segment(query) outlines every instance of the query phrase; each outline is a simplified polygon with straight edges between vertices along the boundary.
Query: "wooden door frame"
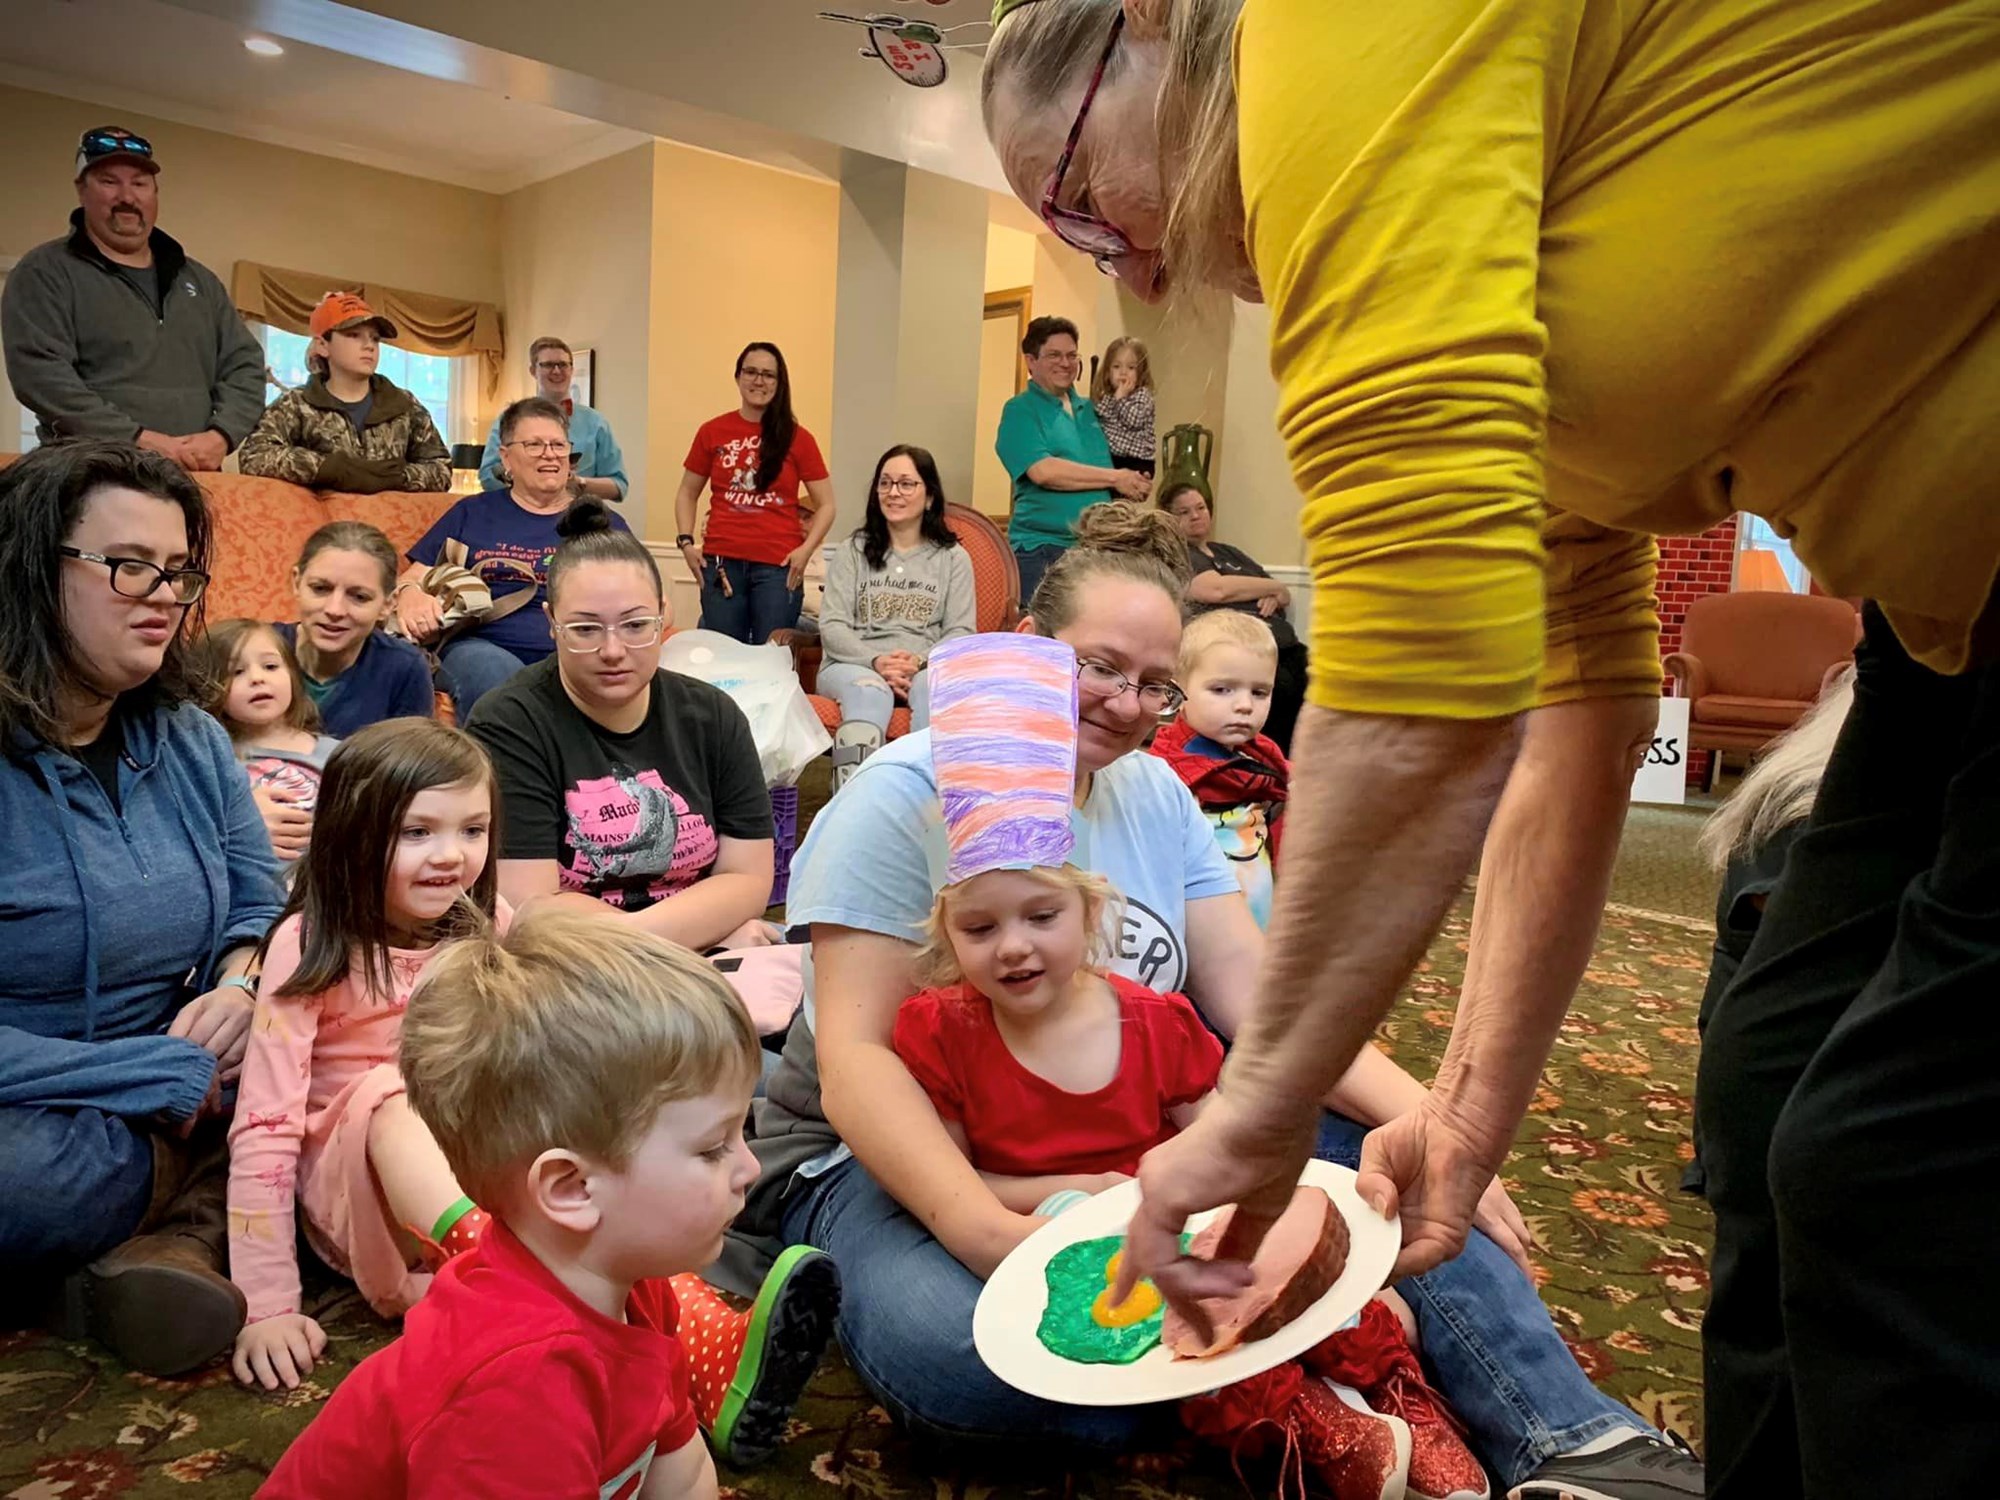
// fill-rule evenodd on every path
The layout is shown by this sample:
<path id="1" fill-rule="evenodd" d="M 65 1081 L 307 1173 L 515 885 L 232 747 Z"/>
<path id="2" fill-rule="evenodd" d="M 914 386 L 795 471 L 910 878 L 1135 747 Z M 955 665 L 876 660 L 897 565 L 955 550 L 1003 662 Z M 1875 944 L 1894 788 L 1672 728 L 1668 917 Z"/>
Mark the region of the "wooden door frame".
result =
<path id="1" fill-rule="evenodd" d="M 983 320 L 1013 316 L 1017 325 L 1014 395 L 1026 389 L 1028 381 L 1025 358 L 1020 349 L 1032 317 L 1032 287 L 1023 286 L 986 292 L 984 296 Z"/>

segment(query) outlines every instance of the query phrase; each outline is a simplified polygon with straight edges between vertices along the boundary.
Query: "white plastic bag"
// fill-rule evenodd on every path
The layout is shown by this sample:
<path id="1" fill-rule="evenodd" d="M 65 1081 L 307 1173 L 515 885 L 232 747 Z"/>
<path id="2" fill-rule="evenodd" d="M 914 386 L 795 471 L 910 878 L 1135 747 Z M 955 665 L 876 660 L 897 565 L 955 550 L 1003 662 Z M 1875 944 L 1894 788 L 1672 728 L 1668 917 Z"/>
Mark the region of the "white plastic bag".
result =
<path id="1" fill-rule="evenodd" d="M 779 645 L 750 646 L 716 632 L 694 630 L 676 633 L 665 642 L 660 663 L 669 670 L 702 680 L 726 692 L 744 713 L 759 751 L 761 772 L 767 786 L 793 785 L 809 764 L 831 747 L 831 740 L 798 681 L 789 649 Z"/>

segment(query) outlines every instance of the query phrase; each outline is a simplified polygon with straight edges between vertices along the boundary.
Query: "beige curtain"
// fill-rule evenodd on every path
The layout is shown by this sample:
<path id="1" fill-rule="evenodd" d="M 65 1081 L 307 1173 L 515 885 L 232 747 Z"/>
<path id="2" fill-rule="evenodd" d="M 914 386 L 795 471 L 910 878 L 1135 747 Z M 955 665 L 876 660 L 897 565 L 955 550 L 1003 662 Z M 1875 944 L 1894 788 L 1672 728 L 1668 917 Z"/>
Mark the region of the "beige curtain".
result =
<path id="1" fill-rule="evenodd" d="M 320 273 L 289 270 L 239 260 L 234 267 L 231 290 L 233 302 L 243 316 L 289 332 L 306 334 L 312 309 L 329 291 L 352 291 L 399 327 L 398 345 L 420 353 L 448 356 L 479 355 L 481 363 L 483 397 L 490 402 L 497 393 L 504 352 L 500 311 L 494 304 L 401 290 Z"/>

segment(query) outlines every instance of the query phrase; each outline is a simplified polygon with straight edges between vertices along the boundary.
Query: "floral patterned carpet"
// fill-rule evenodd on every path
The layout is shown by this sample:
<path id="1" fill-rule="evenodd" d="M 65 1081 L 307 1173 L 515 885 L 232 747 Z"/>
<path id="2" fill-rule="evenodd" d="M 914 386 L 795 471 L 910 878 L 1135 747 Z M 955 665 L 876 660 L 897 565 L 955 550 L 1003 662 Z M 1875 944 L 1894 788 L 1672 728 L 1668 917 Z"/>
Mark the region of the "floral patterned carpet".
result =
<path id="1" fill-rule="evenodd" d="M 1601 1387 L 1700 1446 L 1699 1327 L 1707 1290 L 1708 1212 L 1675 1187 L 1688 1154 L 1697 1011 L 1711 939 L 1689 925 L 1625 913 L 1607 918 L 1598 949 L 1518 1142 L 1507 1179 L 1537 1238 L 1537 1277 L 1560 1332 Z M 331 1337 L 327 1359 L 300 1389 L 281 1395 L 247 1394 L 220 1367 L 167 1383 L 126 1371 L 98 1349 L 27 1334 L 0 1335 L 0 1496 L 7 1500 L 142 1500 L 187 1494 L 192 1485 L 215 1497 L 247 1496 L 352 1365 L 391 1336 L 354 1293 L 321 1274 L 310 1306 Z M 1244 1493 L 1228 1466 L 1189 1450 L 1138 1456 L 1091 1468 L 1003 1474 L 967 1469 L 908 1444 L 836 1355 L 815 1379 L 787 1445 L 769 1465 L 749 1475 L 723 1473 L 724 1495 L 782 1500 L 844 1489 L 859 1495 L 947 1500 L 998 1500 L 1034 1496 L 1145 1500 L 1196 1500 Z M 1461 904 L 1380 1035 L 1380 1044 L 1419 1077 L 1429 1077 L 1446 1039 L 1463 970 L 1470 901 Z"/>

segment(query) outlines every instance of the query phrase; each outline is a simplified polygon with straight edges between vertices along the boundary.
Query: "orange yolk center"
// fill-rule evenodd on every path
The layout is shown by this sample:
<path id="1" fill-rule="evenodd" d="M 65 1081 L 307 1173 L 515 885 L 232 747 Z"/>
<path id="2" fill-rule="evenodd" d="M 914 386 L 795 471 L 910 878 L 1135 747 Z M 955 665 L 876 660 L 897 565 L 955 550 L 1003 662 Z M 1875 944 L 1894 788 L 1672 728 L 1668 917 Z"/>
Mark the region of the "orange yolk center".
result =
<path id="1" fill-rule="evenodd" d="M 1159 1310 L 1162 1304 L 1161 1296 L 1150 1282 L 1141 1281 L 1123 1303 L 1113 1304 L 1111 1287 L 1116 1279 L 1122 1255 L 1121 1250 L 1110 1257 L 1105 1268 L 1106 1290 L 1093 1301 L 1090 1316 L 1098 1326 L 1109 1328 L 1129 1327 L 1143 1321 Z"/>

